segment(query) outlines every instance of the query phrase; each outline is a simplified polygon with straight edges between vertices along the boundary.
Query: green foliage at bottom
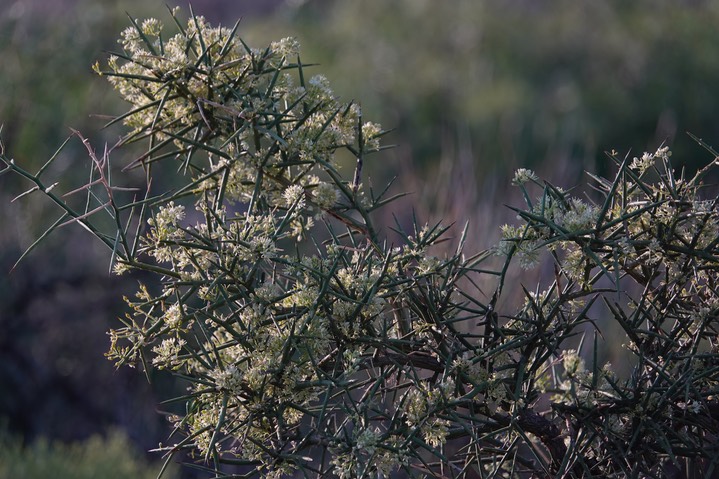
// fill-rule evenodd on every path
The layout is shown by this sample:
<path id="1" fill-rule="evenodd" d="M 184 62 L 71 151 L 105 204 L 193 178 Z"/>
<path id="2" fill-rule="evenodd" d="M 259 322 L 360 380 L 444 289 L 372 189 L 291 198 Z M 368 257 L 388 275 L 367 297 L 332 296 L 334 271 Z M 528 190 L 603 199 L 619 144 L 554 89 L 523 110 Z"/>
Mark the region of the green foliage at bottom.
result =
<path id="1" fill-rule="evenodd" d="M 106 437 L 94 436 L 85 441 L 69 444 L 41 439 L 28 446 L 23 446 L 21 439 L 0 431 L 0 479 L 20 478 L 27 479 L 89 479 L 93 478 L 114 479 L 148 479 L 156 477 L 159 466 L 146 460 L 135 450 L 127 437 L 122 432 L 111 432 Z"/>

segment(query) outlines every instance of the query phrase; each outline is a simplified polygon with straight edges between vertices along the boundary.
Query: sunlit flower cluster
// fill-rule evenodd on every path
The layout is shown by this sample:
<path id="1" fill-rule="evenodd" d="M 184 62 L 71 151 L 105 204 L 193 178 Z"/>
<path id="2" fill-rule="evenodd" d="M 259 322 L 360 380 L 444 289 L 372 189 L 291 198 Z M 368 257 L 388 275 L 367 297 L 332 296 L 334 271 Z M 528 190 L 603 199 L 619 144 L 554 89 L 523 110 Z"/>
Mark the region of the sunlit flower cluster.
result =
<path id="1" fill-rule="evenodd" d="M 531 181 L 537 181 L 538 179 L 537 175 L 532 170 L 524 168 L 519 168 L 515 173 L 514 177 L 512 181 L 515 185 L 521 185 Z"/>

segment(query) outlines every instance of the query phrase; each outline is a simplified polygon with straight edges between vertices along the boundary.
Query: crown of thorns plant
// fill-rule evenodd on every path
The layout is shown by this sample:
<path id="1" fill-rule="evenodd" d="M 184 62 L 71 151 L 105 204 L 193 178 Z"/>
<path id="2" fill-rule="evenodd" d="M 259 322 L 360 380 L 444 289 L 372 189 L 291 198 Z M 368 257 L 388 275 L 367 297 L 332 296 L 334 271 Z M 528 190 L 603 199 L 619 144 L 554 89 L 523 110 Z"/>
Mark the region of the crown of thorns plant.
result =
<path id="1" fill-rule="evenodd" d="M 339 101 L 323 76 L 308 77 L 295 39 L 284 39 L 258 50 L 245 44 L 233 29 L 211 27 L 200 15 L 183 22 L 172 12 L 177 33 L 166 38 L 159 20 L 132 21 L 121 37 L 122 52 L 111 55 L 106 68 L 95 67 L 132 107 L 117 119 L 132 129 L 120 143 L 147 142 L 147 152 L 126 165 L 146 170 L 145 196 L 122 202 L 129 193 L 111 182 L 109 155 L 97 155 L 87 140 L 93 173 L 89 183 L 60 197 L 44 182 L 48 163 L 33 175 L 2 153 L 3 171 L 22 175 L 64 211 L 47 233 L 68 222 L 77 222 L 111 249 L 115 274 L 141 269 L 153 274 L 160 286 L 140 286 L 120 327 L 112 331 L 108 357 L 116 363 L 169 370 L 189 383 L 186 395 L 170 400 L 184 404 L 184 414 L 171 417 L 175 429 L 169 445 L 160 447 L 168 462 L 181 451 L 218 477 L 440 477 L 445 478 L 550 477 L 716 477 L 719 460 L 719 348 L 717 341 L 719 257 L 719 200 L 705 191 L 703 178 L 716 173 L 717 159 L 690 178 L 674 173 L 667 147 L 637 159 L 609 154 L 617 168 L 613 179 L 591 176 L 596 200 L 580 199 L 521 168 L 514 178 L 527 203 L 517 211 L 519 225 L 502 227 L 502 240 L 495 249 L 466 257 L 462 233 L 455 252 L 434 255 L 448 228 L 438 224 L 401 231 L 401 245 L 388 244 L 373 221 L 373 212 L 396 198 L 362 185 L 362 167 L 368 156 L 380 150 L 381 126 L 363 120 L 359 105 Z M 553 280 L 524 292 L 524 304 L 504 312 L 499 304 L 511 264 L 532 268 L 543 258 L 554 265 Z M 598 359 L 601 317 L 619 324 L 633 373 L 624 379 Z M 184 185 L 170 191 L 151 192 L 150 183 L 157 162 L 173 162 Z M 342 174 L 338 157 L 349 154 L 356 165 L 350 179 Z M 492 278 L 496 287 L 485 295 L 478 285 L 483 278 Z M 87 199 L 78 209 L 72 199 L 81 192 Z"/>

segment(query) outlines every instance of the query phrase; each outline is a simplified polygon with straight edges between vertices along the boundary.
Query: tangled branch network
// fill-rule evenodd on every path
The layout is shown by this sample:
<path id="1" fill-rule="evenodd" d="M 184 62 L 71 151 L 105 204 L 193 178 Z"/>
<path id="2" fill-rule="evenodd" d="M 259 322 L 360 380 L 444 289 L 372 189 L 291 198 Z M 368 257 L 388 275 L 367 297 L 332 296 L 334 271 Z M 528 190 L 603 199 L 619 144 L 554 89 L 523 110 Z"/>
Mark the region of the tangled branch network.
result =
<path id="1" fill-rule="evenodd" d="M 513 180 L 525 196 L 526 207 L 517 209 L 519 225 L 502 227 L 502 240 L 495 249 L 467 256 L 463 233 L 454 252 L 437 248 L 449 228 L 439 225 L 398 229 L 401 245 L 387 244 L 372 214 L 397 198 L 363 185 L 363 165 L 386 133 L 378 124 L 364 121 L 358 104 L 340 102 L 323 76 L 308 76 L 295 39 L 283 39 L 262 49 L 249 48 L 232 29 L 214 27 L 195 14 L 184 23 L 173 10 L 174 32 L 166 36 L 159 20 L 133 21 L 120 38 L 122 50 L 97 69 L 131 106 L 118 119 L 130 128 L 120 144 L 145 142 L 146 152 L 125 166 L 145 171 L 145 195 L 112 184 L 109 158 L 85 143 L 92 160 L 92 181 L 59 197 L 44 181 L 49 162 L 34 175 L 2 154 L 3 171 L 21 175 L 64 211 L 48 232 L 67 222 L 80 224 L 110 248 L 115 274 L 144 269 L 158 281 L 139 287 L 119 328 L 112 330 L 109 358 L 118 364 L 169 370 L 187 382 L 186 395 L 170 400 L 184 405 L 182 414 L 170 416 L 175 429 L 170 444 L 159 448 L 169 460 L 182 453 L 219 477 L 439 477 L 443 478 L 618 477 L 712 477 L 717 473 L 719 425 L 717 318 L 719 311 L 719 221 L 716 198 L 705 195 L 704 178 L 716 174 L 716 161 L 689 178 L 673 170 L 667 148 L 632 159 L 609 154 L 617 167 L 613 179 L 592 176 L 596 201 L 580 199 L 522 169 Z M 543 261 L 554 265 L 554 279 L 532 290 L 523 288 L 524 302 L 513 309 L 500 301 L 512 265 L 530 269 Z M 619 325 L 632 374 L 620 378 L 596 351 L 602 338 L 600 320 Z M 157 193 L 150 186 L 160 164 L 175 164 L 177 186 Z M 350 179 L 340 172 L 349 159 L 355 167 Z M 87 200 L 77 209 L 72 200 L 83 193 Z M 486 295 L 479 287 L 489 279 L 494 285 Z"/>

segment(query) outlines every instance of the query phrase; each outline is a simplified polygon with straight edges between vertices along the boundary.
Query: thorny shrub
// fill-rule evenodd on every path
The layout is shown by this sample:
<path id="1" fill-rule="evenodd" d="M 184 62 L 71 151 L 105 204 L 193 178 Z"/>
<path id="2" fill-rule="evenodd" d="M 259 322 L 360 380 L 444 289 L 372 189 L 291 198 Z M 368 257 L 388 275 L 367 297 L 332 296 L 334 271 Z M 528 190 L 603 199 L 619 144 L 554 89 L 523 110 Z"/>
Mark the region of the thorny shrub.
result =
<path id="1" fill-rule="evenodd" d="M 719 461 L 719 348 L 717 337 L 719 250 L 718 198 L 707 197 L 701 180 L 718 166 L 716 160 L 691 178 L 674 173 L 666 147 L 634 159 L 608 155 L 618 165 L 613 180 L 591 176 L 598 201 L 582 199 L 539 179 L 531 170 L 518 170 L 514 180 L 526 198 L 526 208 L 517 210 L 520 225 L 503 227 L 499 247 L 466 258 L 463 235 L 455 252 L 434 257 L 432 247 L 445 239 L 446 226 L 434 225 L 400 233 L 402 245 L 387 244 L 371 215 L 393 199 L 362 184 L 362 167 L 367 155 L 380 150 L 381 126 L 364 121 L 358 104 L 339 102 L 324 76 L 308 77 L 294 39 L 284 39 L 259 50 L 246 45 L 233 29 L 211 27 L 198 15 L 183 23 L 172 13 L 178 33 L 166 38 L 159 20 L 134 21 L 121 35 L 122 52 L 110 56 L 107 70 L 96 68 L 132 106 L 119 119 L 132 129 L 121 143 L 147 141 L 147 152 L 127 165 L 147 172 L 146 195 L 122 203 L 126 189 L 112 185 L 108 155 L 97 155 L 85 139 L 94 166 L 91 182 L 61 198 L 43 183 L 47 165 L 33 175 L 3 154 L 4 168 L 28 179 L 64 211 L 48 232 L 67 222 L 78 222 L 110 248 L 115 271 L 144 270 L 156 276 L 160 287 L 141 285 L 118 329 L 111 331 L 110 359 L 127 365 L 170 370 L 189 383 L 182 415 L 173 416 L 172 444 L 159 448 L 171 459 L 179 451 L 188 452 L 209 470 L 234 477 L 711 477 Z M 551 283 L 525 292 L 525 303 L 511 313 L 499 301 L 512 260 L 529 269 L 544 259 L 555 266 Z M 599 360 L 600 318 L 606 316 L 623 328 L 632 374 L 621 378 Z M 156 162 L 174 162 L 185 186 L 151 194 L 150 183 Z M 357 164 L 351 179 L 341 175 L 338 158 L 348 152 Z M 72 208 L 68 195 L 83 192 L 88 196 L 83 209 Z M 482 277 L 495 280 L 496 290 L 485 296 L 477 285 Z M 108 215 L 114 227 L 98 222 L 100 213 Z"/>

